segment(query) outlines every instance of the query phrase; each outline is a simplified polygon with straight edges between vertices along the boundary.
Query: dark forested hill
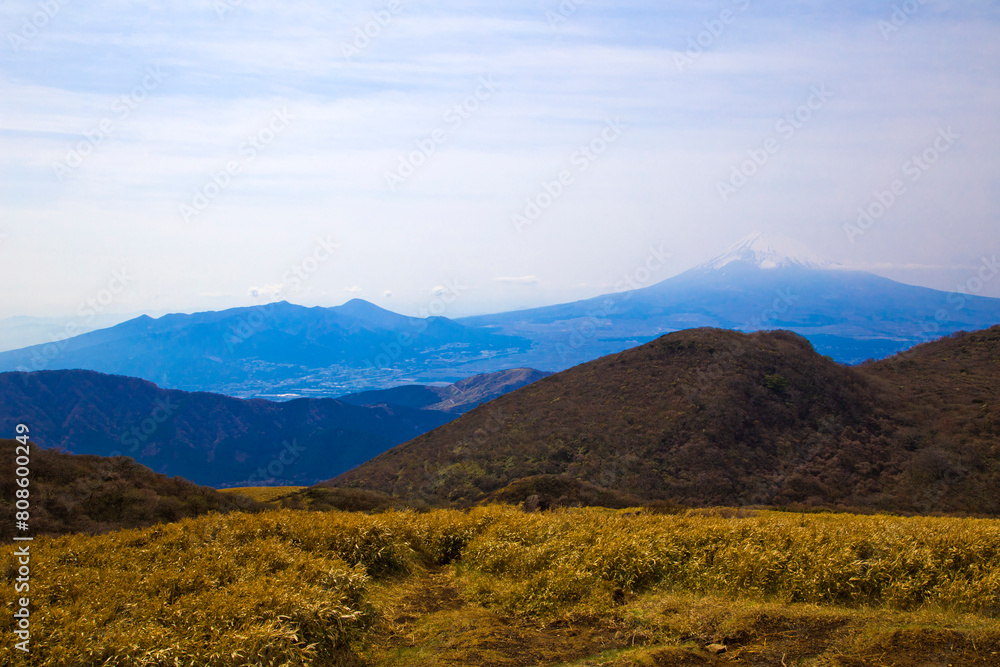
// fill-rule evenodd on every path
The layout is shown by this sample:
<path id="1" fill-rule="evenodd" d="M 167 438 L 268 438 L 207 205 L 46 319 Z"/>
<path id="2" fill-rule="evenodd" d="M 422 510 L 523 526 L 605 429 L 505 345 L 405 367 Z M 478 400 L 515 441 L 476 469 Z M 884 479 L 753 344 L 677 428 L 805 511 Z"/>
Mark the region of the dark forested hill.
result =
<path id="1" fill-rule="evenodd" d="M 73 453 L 107 456 L 126 455 L 158 472 L 213 486 L 236 486 L 258 484 L 311 484 L 351 468 L 392 447 L 449 421 L 453 414 L 391 406 L 369 407 L 351 405 L 332 399 L 302 399 L 281 403 L 257 399 L 243 400 L 215 394 L 164 390 L 145 380 L 86 371 L 43 371 L 32 373 L 0 373 L 0 433 L 13 434 L 17 423 L 30 425 L 32 438 L 42 446 L 62 448 Z"/>

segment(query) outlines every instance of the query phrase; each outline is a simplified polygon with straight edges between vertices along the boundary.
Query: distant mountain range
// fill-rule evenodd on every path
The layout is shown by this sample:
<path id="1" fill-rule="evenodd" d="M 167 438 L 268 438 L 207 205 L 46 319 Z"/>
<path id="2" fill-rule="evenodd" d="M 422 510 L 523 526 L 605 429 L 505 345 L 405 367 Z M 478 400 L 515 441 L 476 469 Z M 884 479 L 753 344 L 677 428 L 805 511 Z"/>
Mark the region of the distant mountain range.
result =
<path id="1" fill-rule="evenodd" d="M 138 315 L 98 314 L 89 310 L 83 315 L 67 321 L 65 318 L 18 316 L 0 319 L 0 352 L 8 351 L 36 345 L 41 341 L 48 342 L 65 338 L 112 326 L 134 318 Z"/>
<path id="2" fill-rule="evenodd" d="M 291 398 L 298 396 L 337 396 L 359 390 L 391 387 L 405 380 L 395 369 L 404 368 L 409 374 L 431 369 L 423 375 L 430 380 L 458 380 L 467 376 L 452 370 L 472 360 L 480 361 L 529 349 L 530 341 L 482 328 L 472 328 L 442 317 L 412 318 L 396 314 L 357 299 L 335 308 L 308 308 L 283 302 L 216 312 L 168 315 L 155 319 L 143 316 L 109 328 L 53 343 L 0 353 L 0 371 L 83 369 L 142 378 L 167 388 L 216 392 L 243 397 Z"/>
<path id="3" fill-rule="evenodd" d="M 655 499 L 686 505 L 772 505 L 835 506 L 900 511 L 1000 514 L 1000 348 L 1000 325 L 990 329 L 946 337 L 882 361 L 849 367 L 819 355 L 802 336 L 783 331 L 751 333 L 702 328 L 668 334 L 647 344 L 558 373 L 478 407 L 457 420 L 399 446 L 327 483 L 334 487 L 371 490 L 422 504 L 467 506 L 496 496 L 510 500 L 518 488 L 539 495 L 552 486 L 551 496 L 597 496 L 601 488 L 616 497 Z"/>
<path id="4" fill-rule="evenodd" d="M 950 332 L 979 329 L 1000 323 L 1000 300 L 915 287 L 860 271 L 847 270 L 786 239 L 756 233 L 707 263 L 651 286 L 543 308 L 457 319 L 404 317 L 357 299 L 335 308 L 307 308 L 284 302 L 217 312 L 139 318 L 63 341 L 0 353 L 0 371 L 82 369 L 139 377 L 169 388 L 263 398 L 330 397 L 409 384 L 451 382 L 475 375 L 519 368 L 557 371 L 642 344 L 669 332 L 696 327 L 713 327 L 744 331 L 786 329 L 804 335 L 819 352 L 845 364 L 883 357 Z"/>

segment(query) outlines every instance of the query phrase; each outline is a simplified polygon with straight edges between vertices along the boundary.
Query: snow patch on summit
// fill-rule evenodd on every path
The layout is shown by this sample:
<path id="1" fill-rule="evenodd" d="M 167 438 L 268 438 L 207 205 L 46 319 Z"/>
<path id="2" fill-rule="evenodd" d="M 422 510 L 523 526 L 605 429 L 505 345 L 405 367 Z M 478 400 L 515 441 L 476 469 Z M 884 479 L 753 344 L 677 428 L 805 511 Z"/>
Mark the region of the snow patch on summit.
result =
<path id="1" fill-rule="evenodd" d="M 734 262 L 745 262 L 762 269 L 790 268 L 829 269 L 842 268 L 839 264 L 816 254 L 804 245 L 794 240 L 776 235 L 755 232 L 737 243 L 724 253 L 700 266 L 699 269 L 720 269 Z"/>

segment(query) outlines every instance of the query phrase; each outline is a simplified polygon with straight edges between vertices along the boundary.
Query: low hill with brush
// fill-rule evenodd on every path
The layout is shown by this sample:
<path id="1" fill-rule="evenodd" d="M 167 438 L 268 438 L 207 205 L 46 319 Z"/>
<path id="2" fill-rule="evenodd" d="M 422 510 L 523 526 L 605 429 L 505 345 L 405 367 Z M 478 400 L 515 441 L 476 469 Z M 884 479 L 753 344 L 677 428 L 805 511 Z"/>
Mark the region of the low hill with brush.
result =
<path id="1" fill-rule="evenodd" d="M 29 447 L 30 536 L 72 533 L 103 533 L 128 528 L 142 528 L 158 523 L 171 522 L 212 512 L 242 511 L 263 509 L 263 505 L 239 494 L 224 494 L 177 477 L 171 478 L 158 474 L 126 457 L 109 458 L 68 453 L 40 448 L 31 443 Z M 21 444 L 14 440 L 0 440 L 0 456 L 3 462 L 0 491 L 0 541 L 10 540 L 14 524 L 15 482 L 15 448 Z"/>
<path id="2" fill-rule="evenodd" d="M 645 345 L 572 368 L 504 396 L 326 483 L 333 486 L 363 488 L 439 505 L 471 505 L 521 479 L 538 476 L 566 477 L 632 497 L 694 505 L 836 506 L 900 511 L 1000 514 L 1000 498 L 994 492 L 1000 482 L 1000 414 L 996 411 L 1000 382 L 1000 326 L 979 332 L 958 334 L 877 363 L 848 368 L 816 353 L 805 338 L 783 331 L 747 334 L 715 329 L 696 329 L 669 334 Z"/>

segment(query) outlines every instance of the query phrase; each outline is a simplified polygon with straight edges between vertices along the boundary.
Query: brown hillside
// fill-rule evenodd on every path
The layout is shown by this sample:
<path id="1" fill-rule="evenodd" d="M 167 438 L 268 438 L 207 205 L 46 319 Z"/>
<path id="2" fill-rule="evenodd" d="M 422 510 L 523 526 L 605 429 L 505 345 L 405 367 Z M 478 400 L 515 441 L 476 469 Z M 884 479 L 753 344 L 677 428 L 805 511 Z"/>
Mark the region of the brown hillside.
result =
<path id="1" fill-rule="evenodd" d="M 261 505 L 244 496 L 223 494 L 211 488 L 199 486 L 179 477 L 170 478 L 156 473 L 126 457 L 109 458 L 86 455 L 76 455 L 40 448 L 31 442 L 29 471 L 30 536 L 83 532 L 96 534 L 127 528 L 139 528 L 162 522 L 169 522 L 214 511 L 221 512 L 262 509 Z M 3 473 L 0 477 L 0 541 L 11 539 L 14 525 L 15 479 L 14 470 L 16 440 L 0 440 Z"/>
<path id="2" fill-rule="evenodd" d="M 882 475 L 895 472 L 900 463 L 886 445 L 885 433 L 899 393 L 886 383 L 816 354 L 805 339 L 787 332 L 744 334 L 710 328 L 673 333 L 643 346 L 591 362 L 537 382 L 479 408 L 445 426 L 402 445 L 332 481 L 334 485 L 361 486 L 440 503 L 471 503 L 515 480 L 534 475 L 569 475 L 590 484 L 649 499 L 668 499 L 687 504 L 777 504 L 797 502 L 865 505 L 882 502 Z"/>
<path id="3" fill-rule="evenodd" d="M 1000 325 L 989 329 L 970 333 L 961 332 L 931 343 L 923 344 L 889 359 L 862 366 L 861 370 L 890 385 L 905 398 L 894 416 L 898 426 L 893 443 L 912 455 L 895 491 L 909 505 L 921 511 L 940 509 L 1000 513 L 1000 347 Z"/>
<path id="4" fill-rule="evenodd" d="M 519 479 L 541 475 L 563 475 L 628 496 L 693 505 L 787 505 L 861 507 L 898 511 L 1000 514 L 998 436 L 1000 429 L 994 408 L 1000 383 L 1000 327 L 926 344 L 888 361 L 848 368 L 817 354 L 806 340 L 789 332 L 740 333 L 710 328 L 676 332 L 640 347 L 584 364 L 497 399 L 438 429 L 399 446 L 327 484 L 373 489 L 435 504 L 470 505 Z"/>

